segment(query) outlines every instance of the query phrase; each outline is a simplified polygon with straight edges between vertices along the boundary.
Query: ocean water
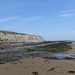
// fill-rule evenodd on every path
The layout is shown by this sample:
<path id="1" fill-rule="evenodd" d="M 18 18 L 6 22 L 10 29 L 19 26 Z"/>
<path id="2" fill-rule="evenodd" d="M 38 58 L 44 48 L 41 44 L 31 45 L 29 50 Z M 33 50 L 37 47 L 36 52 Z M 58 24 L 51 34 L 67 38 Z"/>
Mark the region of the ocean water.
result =
<path id="1" fill-rule="evenodd" d="M 75 44 L 75 42 L 72 42 L 72 44 Z"/>
<path id="2" fill-rule="evenodd" d="M 54 57 L 59 59 L 63 59 L 67 57 L 70 58 L 75 58 L 75 54 L 55 54 Z"/>

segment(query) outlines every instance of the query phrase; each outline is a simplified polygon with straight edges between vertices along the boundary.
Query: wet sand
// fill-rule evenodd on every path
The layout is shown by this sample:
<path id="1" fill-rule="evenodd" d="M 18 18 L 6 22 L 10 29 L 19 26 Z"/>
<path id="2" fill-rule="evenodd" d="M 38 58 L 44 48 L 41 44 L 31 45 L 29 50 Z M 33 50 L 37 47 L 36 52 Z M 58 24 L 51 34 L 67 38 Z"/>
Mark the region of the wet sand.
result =
<path id="1" fill-rule="evenodd" d="M 24 58 L 17 61 L 9 62 L 4 64 L 0 64 L 0 75 L 34 75 L 33 72 L 38 72 L 38 75 L 75 75 L 75 59 L 71 60 L 52 60 L 44 59 L 39 57 L 37 58 Z M 72 54 L 75 54 L 75 45 L 72 45 L 73 49 L 63 53 L 66 54 L 70 54 L 68 53 Z"/>

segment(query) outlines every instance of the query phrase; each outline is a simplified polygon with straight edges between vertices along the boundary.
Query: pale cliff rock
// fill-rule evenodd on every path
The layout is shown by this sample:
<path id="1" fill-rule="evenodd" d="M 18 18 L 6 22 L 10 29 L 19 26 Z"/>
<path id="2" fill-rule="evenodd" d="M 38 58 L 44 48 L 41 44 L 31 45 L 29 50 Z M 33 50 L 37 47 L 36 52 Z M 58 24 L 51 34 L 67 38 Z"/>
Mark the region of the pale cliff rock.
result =
<path id="1" fill-rule="evenodd" d="M 5 31 L 0 31 L 0 38 L 2 39 L 15 40 L 44 40 L 41 36 L 33 35 L 25 34 L 13 32 Z"/>

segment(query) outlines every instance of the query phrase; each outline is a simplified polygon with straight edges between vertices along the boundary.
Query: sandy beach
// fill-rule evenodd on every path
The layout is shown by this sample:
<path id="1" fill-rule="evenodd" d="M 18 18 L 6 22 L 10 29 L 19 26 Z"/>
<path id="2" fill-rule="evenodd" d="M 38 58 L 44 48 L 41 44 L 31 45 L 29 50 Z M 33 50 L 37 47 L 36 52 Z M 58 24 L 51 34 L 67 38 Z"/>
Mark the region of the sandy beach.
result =
<path id="1" fill-rule="evenodd" d="M 59 60 L 53 60 L 49 59 L 51 60 L 45 59 L 41 58 L 43 57 L 38 57 L 36 58 L 23 58 L 17 61 L 9 62 L 4 64 L 0 64 L 0 75 L 34 75 L 33 72 L 38 72 L 38 75 L 75 75 L 75 59 L 71 60 L 61 60 L 63 59 Z M 72 45 L 73 49 L 70 50 L 66 52 L 63 53 L 65 54 L 73 54 L 71 53 L 75 54 L 75 45 Z"/>

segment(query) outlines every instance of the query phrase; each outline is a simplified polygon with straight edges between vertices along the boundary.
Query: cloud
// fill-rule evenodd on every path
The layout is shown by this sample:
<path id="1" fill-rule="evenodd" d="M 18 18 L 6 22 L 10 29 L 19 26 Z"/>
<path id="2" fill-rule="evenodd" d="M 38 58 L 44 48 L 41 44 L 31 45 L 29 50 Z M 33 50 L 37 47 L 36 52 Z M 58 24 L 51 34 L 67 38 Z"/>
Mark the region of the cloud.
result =
<path id="1" fill-rule="evenodd" d="M 75 10 L 66 10 L 64 11 L 60 11 L 60 13 L 75 13 Z"/>
<path id="2" fill-rule="evenodd" d="M 71 15 L 69 14 L 63 14 L 59 15 L 59 17 L 67 17 Z"/>
<path id="3" fill-rule="evenodd" d="M 6 1 L 2 2 L 0 2 L 0 10 L 3 11 L 10 10 L 14 9 L 12 10 L 19 8 L 30 6 L 48 6 L 49 4 L 50 3 L 46 1 L 45 3 L 45 1 L 39 2 L 38 0 L 36 1 L 21 1 L 17 0 L 19 1 L 17 2 L 13 0 L 13 1 L 4 2 Z"/>
<path id="4" fill-rule="evenodd" d="M 66 13 L 70 11 L 68 11 L 60 11 L 60 13 Z"/>
<path id="5" fill-rule="evenodd" d="M 75 10 L 67 10 L 65 11 L 60 11 L 60 13 L 59 17 L 66 17 L 70 16 L 74 17 L 75 15 Z"/>
<path id="6" fill-rule="evenodd" d="M 42 19 L 42 16 L 33 16 L 35 17 L 31 17 L 22 19 L 22 20 L 27 21 L 29 21 L 40 20 Z"/>
<path id="7" fill-rule="evenodd" d="M 24 21 L 30 21 L 41 20 L 43 16 L 36 16 L 27 18 L 17 17 L 11 17 L 0 19 L 0 22 L 4 22 L 8 21 L 15 20 L 15 19 L 21 21 L 19 20 Z"/>
<path id="8" fill-rule="evenodd" d="M 0 22 L 3 22 L 13 20 L 19 18 L 17 17 L 10 17 L 8 18 L 0 19 Z"/>

